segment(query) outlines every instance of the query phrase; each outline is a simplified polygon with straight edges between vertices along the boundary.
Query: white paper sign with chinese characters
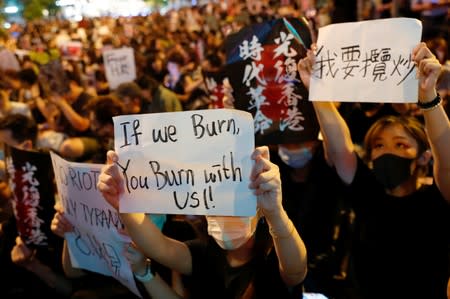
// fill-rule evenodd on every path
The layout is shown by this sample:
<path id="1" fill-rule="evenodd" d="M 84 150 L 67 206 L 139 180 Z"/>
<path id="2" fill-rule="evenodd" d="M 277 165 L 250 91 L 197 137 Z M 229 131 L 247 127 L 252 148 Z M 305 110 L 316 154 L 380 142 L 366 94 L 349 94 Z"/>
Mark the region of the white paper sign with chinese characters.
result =
<path id="1" fill-rule="evenodd" d="M 126 247 L 131 241 L 129 237 L 120 233 L 125 228 L 120 219 L 118 212 L 108 204 L 97 188 L 98 176 L 104 164 L 94 164 L 69 162 L 52 152 L 51 156 L 59 197 L 66 217 L 74 227 L 74 232 L 66 233 L 65 236 L 68 246 L 71 262 L 74 267 L 88 270 L 115 278 L 141 298 L 135 283 L 130 265 L 123 253 Z"/>
<path id="2" fill-rule="evenodd" d="M 369 102 L 407 102 L 412 103 L 418 101 L 418 82 L 415 65 L 411 58 L 412 51 L 420 42 L 422 29 L 422 25 L 417 19 L 405 18 L 394 18 L 348 23 L 333 24 L 320 28 L 317 43 L 316 60 L 310 86 L 309 101 Z"/>
<path id="3" fill-rule="evenodd" d="M 115 150 L 119 156 L 118 165 L 124 180 L 124 192 L 120 200 L 120 212 L 138 212 L 199 215 L 230 215 L 247 216 L 256 214 L 256 197 L 249 188 L 251 170 L 253 163 L 250 157 L 254 149 L 254 128 L 251 113 L 234 109 L 208 109 L 202 110 L 117 116 L 113 118 L 115 130 Z"/>
<path id="4" fill-rule="evenodd" d="M 136 79 L 136 68 L 135 63 L 134 52 L 132 48 L 122 48 L 118 49 L 111 49 L 103 51 L 103 60 L 105 67 L 105 74 L 111 89 L 115 89 L 117 87 L 122 83 L 130 82 Z"/>

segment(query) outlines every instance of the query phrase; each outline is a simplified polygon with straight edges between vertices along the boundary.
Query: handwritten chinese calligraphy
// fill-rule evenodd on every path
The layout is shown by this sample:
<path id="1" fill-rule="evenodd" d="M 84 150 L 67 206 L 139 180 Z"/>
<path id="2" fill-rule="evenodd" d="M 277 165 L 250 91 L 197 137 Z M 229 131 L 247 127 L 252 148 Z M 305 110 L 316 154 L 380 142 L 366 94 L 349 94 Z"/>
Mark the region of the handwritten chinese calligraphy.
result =
<path id="1" fill-rule="evenodd" d="M 248 109 L 256 109 L 254 120 L 256 133 L 264 134 L 266 130 L 272 126 L 273 120 L 264 108 L 270 108 L 271 104 L 267 97 L 268 92 L 273 89 L 273 85 L 281 85 L 281 93 L 276 100 L 277 104 L 281 106 L 280 120 L 278 129 L 281 131 L 288 129 L 295 131 L 300 131 L 304 129 L 300 122 L 304 120 L 303 114 L 298 110 L 297 102 L 303 98 L 300 94 L 296 92 L 294 84 L 299 83 L 297 76 L 296 56 L 299 53 L 292 47 L 293 35 L 284 31 L 280 31 L 278 37 L 274 38 L 275 45 L 271 47 L 263 47 L 257 36 L 253 35 L 251 41 L 244 40 L 239 46 L 240 52 L 240 57 L 244 60 L 251 60 L 245 66 L 244 75 L 241 82 L 250 88 L 247 93 L 251 98 Z M 265 71 L 265 67 L 268 68 L 272 66 L 275 70 L 275 75 L 273 76 L 270 70 Z M 263 60 L 266 56 L 270 62 Z M 256 85 L 252 83 L 256 81 Z"/>
<path id="2" fill-rule="evenodd" d="M 13 192 L 13 197 L 12 204 L 14 213 L 19 221 L 19 231 L 27 244 L 48 245 L 47 237 L 41 228 L 45 221 L 38 216 L 38 210 L 43 208 L 40 204 L 40 194 L 38 189 L 39 183 L 35 176 L 38 167 L 27 162 L 21 169 L 20 176 L 20 181 L 18 182 L 13 179 L 17 173 L 12 159 L 8 156 L 7 161 L 8 172 L 10 175 L 10 185 L 13 189 L 20 188 L 20 192 Z"/>
<path id="3" fill-rule="evenodd" d="M 415 67 L 411 59 L 411 55 L 405 55 L 399 54 L 397 58 L 392 57 L 391 48 L 387 47 L 383 48 L 372 48 L 362 52 L 360 45 L 351 45 L 340 48 L 338 52 L 322 46 L 318 49 L 316 55 L 316 63 L 314 75 L 320 79 L 339 77 L 344 80 L 351 80 L 351 78 L 356 76 L 368 79 L 372 81 L 384 81 L 390 77 L 396 79 L 396 85 L 400 85 L 411 74 Z"/>

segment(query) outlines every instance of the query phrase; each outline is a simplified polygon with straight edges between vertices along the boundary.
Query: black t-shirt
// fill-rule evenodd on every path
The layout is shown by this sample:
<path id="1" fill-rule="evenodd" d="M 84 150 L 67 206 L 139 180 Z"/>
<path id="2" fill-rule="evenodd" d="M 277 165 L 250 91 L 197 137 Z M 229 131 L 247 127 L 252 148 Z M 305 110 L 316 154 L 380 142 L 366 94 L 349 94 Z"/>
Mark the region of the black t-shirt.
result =
<path id="1" fill-rule="evenodd" d="M 402 197 L 395 197 L 386 194 L 382 185 L 377 182 L 373 174 L 359 158 L 357 171 L 351 186 L 353 193 L 357 232 L 353 245 L 356 276 L 363 292 L 367 298 L 417 298 L 446 299 L 446 286 L 449 273 L 449 266 L 450 212 L 449 206 L 435 185 L 425 186 L 410 195 Z"/>
<path id="2" fill-rule="evenodd" d="M 291 175 L 294 169 L 282 162 L 277 152 L 271 152 L 271 161 L 279 166 L 282 184 L 283 206 L 289 217 L 293 222 L 300 234 L 308 250 L 309 263 L 317 256 L 322 256 L 330 251 L 334 245 L 335 226 L 339 224 L 339 216 L 342 210 L 350 208 L 345 206 L 345 201 L 347 197 L 347 188 L 336 173 L 335 169 L 329 166 L 324 158 L 323 147 L 319 145 L 309 165 L 309 171 L 303 182 L 297 182 L 293 180 Z"/>
<path id="3" fill-rule="evenodd" d="M 225 251 L 219 247 L 212 237 L 208 237 L 207 241 L 193 240 L 186 242 L 190 250 L 192 257 L 192 275 L 185 278 L 185 285 L 188 289 L 192 299 L 205 298 L 226 299 L 241 298 L 242 294 L 246 291 L 251 281 L 253 282 L 254 292 L 252 298 L 302 298 L 301 293 L 302 286 L 301 284 L 289 290 L 281 279 L 278 267 L 278 260 L 273 246 L 268 254 L 252 260 L 246 264 L 239 267 L 230 267 L 226 258 Z M 257 229 L 261 229 L 261 226 L 266 226 L 266 222 L 260 222 Z"/>

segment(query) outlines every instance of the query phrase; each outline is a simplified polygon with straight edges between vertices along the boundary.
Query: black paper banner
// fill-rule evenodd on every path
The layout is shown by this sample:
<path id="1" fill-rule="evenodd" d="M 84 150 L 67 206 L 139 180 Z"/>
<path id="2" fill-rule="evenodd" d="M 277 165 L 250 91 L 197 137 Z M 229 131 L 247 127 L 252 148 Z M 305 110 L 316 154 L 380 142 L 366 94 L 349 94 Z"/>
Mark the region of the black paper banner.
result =
<path id="1" fill-rule="evenodd" d="M 308 92 L 300 79 L 297 69 L 297 64 L 300 59 L 306 56 L 306 47 L 310 47 L 312 41 L 308 24 L 303 19 L 290 18 L 271 20 L 246 27 L 235 33 L 228 36 L 225 42 L 227 60 L 225 69 L 233 91 L 235 108 L 251 112 L 254 118 L 255 132 L 255 145 L 261 145 L 287 143 L 298 143 L 304 141 L 317 139 L 319 128 L 312 104 L 308 99 Z"/>

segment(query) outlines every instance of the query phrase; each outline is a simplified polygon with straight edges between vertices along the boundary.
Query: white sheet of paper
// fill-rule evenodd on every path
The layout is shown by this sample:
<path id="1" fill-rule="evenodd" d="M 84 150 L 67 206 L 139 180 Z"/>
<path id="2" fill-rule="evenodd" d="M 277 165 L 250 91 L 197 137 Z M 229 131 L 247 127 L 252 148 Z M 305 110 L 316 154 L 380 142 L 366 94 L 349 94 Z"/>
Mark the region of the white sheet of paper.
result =
<path id="1" fill-rule="evenodd" d="M 253 120 L 250 113 L 235 109 L 210 109 L 205 110 L 114 116 L 115 138 L 115 150 L 119 156 L 118 164 L 124 179 L 124 192 L 120 200 L 120 212 L 136 212 L 201 215 L 236 215 L 241 216 L 256 215 L 256 197 L 248 187 L 251 169 L 253 162 L 250 157 L 254 149 L 254 133 Z"/>
<path id="2" fill-rule="evenodd" d="M 416 69 L 411 57 L 412 50 L 419 44 L 421 38 L 422 26 L 418 19 L 406 18 L 391 18 L 365 21 L 334 24 L 319 28 L 316 57 L 316 61 L 310 84 L 309 101 L 318 101 L 363 102 L 377 102 L 412 103 L 418 101 L 418 81 L 416 77 Z"/>
<path id="3" fill-rule="evenodd" d="M 124 48 L 104 50 L 103 55 L 103 60 L 105 68 L 105 74 L 111 89 L 115 89 L 117 87 L 122 83 L 131 82 L 136 78 L 136 68 L 135 63 L 134 52 L 133 48 L 124 47 Z"/>
<path id="4" fill-rule="evenodd" d="M 106 201 L 96 187 L 102 164 L 77 163 L 66 161 L 52 151 L 51 156 L 60 200 L 64 209 L 65 215 L 76 230 L 72 233 L 66 233 L 65 237 L 67 241 L 71 262 L 74 267 L 84 269 L 105 275 L 114 277 L 133 292 L 140 297 L 140 293 L 137 289 L 129 262 L 123 254 L 124 248 L 130 242 L 130 238 L 119 233 L 118 229 L 124 228 L 117 212 Z"/>

